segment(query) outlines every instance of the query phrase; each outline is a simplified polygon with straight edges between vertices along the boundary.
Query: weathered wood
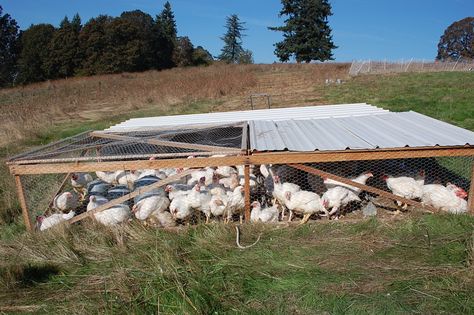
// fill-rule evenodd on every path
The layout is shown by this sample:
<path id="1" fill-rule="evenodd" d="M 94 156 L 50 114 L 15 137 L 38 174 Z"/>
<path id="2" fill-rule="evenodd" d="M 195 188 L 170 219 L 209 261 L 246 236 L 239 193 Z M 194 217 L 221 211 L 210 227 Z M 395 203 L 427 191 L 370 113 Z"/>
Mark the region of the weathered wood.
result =
<path id="1" fill-rule="evenodd" d="M 245 165 L 244 168 L 244 188 L 245 208 L 245 218 L 246 222 L 250 222 L 250 173 L 250 169 L 249 165 Z"/>
<path id="2" fill-rule="evenodd" d="M 238 155 L 242 154 L 242 150 L 236 151 L 231 151 L 219 152 L 215 151 L 211 152 L 202 152 L 204 151 L 197 152 L 175 153 L 151 154 L 143 154 L 123 155 L 105 156 L 101 156 L 98 150 L 96 152 L 96 156 L 82 157 L 60 158 L 45 159 L 31 160 L 22 160 L 15 162 L 7 162 L 6 165 L 15 165 L 38 164 L 63 163 L 72 162 L 95 162 L 110 161 L 128 159 L 147 159 L 152 157 L 155 158 L 168 158 L 179 157 L 200 156 L 223 155 Z"/>
<path id="3" fill-rule="evenodd" d="M 93 162 L 61 163 L 57 164 L 53 163 L 49 164 L 25 165 L 9 165 L 11 173 L 16 175 L 25 174 L 49 174 L 58 173 L 81 172 L 109 171 L 124 170 L 152 169 L 167 168 L 194 168 L 212 166 L 244 165 L 246 161 L 246 157 L 240 156 L 231 156 L 227 157 L 212 157 L 208 158 L 176 159 L 150 160 L 121 161 L 105 162 Z"/>
<path id="4" fill-rule="evenodd" d="M 366 185 L 355 182 L 351 180 L 326 172 L 307 166 L 299 164 L 288 164 L 292 167 L 312 174 L 320 176 L 329 178 L 345 184 L 350 185 L 368 192 L 374 193 L 389 199 L 401 202 L 405 204 L 424 209 L 434 212 L 439 212 L 439 210 L 433 207 L 424 205 L 419 202 L 401 197 L 380 189 Z"/>
<path id="5" fill-rule="evenodd" d="M 472 163 L 471 173 L 469 194 L 468 201 L 468 210 L 471 215 L 474 215 L 474 160 Z"/>
<path id="6" fill-rule="evenodd" d="M 239 165 L 251 164 L 255 165 L 266 164 L 288 164 L 305 163 L 328 162 L 349 161 L 393 159 L 402 158 L 422 158 L 448 156 L 474 156 L 474 147 L 463 148 L 415 149 L 409 149 L 401 151 L 383 150 L 356 151 L 352 150 L 333 152 L 289 153 L 255 153 L 249 156 L 235 156 L 186 159 L 164 159 L 151 161 L 147 160 L 100 162 L 53 163 L 30 165 L 25 165 L 9 164 L 11 174 L 40 174 L 101 171 L 130 170 L 140 169 L 176 167 L 201 167 Z"/>
<path id="7" fill-rule="evenodd" d="M 109 133 L 99 132 L 92 132 L 90 136 L 125 141 L 132 141 L 140 143 L 144 143 L 156 145 L 163 146 L 178 148 L 207 151 L 231 151 L 240 150 L 240 148 L 234 148 L 204 145 L 188 143 L 180 142 L 168 141 L 155 139 L 145 138 L 141 138 L 126 136 L 118 135 Z"/>
<path id="8" fill-rule="evenodd" d="M 20 176 L 16 175 L 15 178 L 15 182 L 21 208 L 22 208 L 22 213 L 26 229 L 30 232 L 32 231 L 32 224 L 29 212 L 24 193 L 23 187 Z"/>
<path id="9" fill-rule="evenodd" d="M 189 169 L 179 174 L 174 175 L 167 178 L 156 183 L 142 187 L 128 194 L 110 201 L 106 203 L 101 206 L 81 214 L 74 217 L 68 221 L 71 224 L 79 221 L 83 219 L 91 216 L 96 213 L 101 212 L 135 197 L 139 195 L 150 191 L 157 188 L 167 185 L 176 181 L 183 177 L 184 177 L 192 173 L 195 170 Z"/>

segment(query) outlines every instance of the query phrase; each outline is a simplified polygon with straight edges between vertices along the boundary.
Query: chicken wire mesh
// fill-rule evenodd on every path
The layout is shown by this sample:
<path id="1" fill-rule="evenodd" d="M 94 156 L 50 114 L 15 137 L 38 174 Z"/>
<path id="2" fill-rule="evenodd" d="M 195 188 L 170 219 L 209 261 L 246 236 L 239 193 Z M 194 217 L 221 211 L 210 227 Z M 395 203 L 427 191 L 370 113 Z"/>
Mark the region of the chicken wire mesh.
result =
<path id="1" fill-rule="evenodd" d="M 132 198 L 116 204 L 94 216 L 101 223 L 111 225 L 136 220 L 164 227 L 213 221 L 240 221 L 245 212 L 245 192 L 248 188 L 251 207 L 250 221 L 274 222 L 290 220 L 304 222 L 310 219 L 337 219 L 346 216 L 368 216 L 414 210 L 419 207 L 409 206 L 373 191 L 368 191 L 293 167 L 283 155 L 272 164 L 249 166 L 248 187 L 246 183 L 244 166 L 222 166 L 188 170 L 183 163 L 169 168 L 86 173 L 31 175 L 21 175 L 27 206 L 33 218 L 46 213 L 46 218 L 56 214 L 66 218 L 70 215 L 77 215 L 115 200 L 130 193 L 137 192 Z M 453 213 L 467 212 L 467 195 L 471 185 L 474 157 L 397 158 L 398 152 L 390 152 L 385 159 L 312 163 L 304 163 L 307 167 L 343 178 L 408 199 L 421 202 L 427 206 Z M 151 185 L 162 185 L 145 192 L 141 190 Z M 165 182 L 181 174 L 187 174 L 181 178 Z"/>
<path id="2" fill-rule="evenodd" d="M 210 155 L 220 151 L 227 152 L 233 150 L 238 153 L 246 143 L 242 140 L 243 130 L 243 124 L 228 125 L 173 129 L 107 133 L 99 132 L 87 132 L 10 158 L 9 162 L 20 164 L 41 163 L 53 163 L 73 161 L 103 161 L 137 159 L 148 157 L 170 157 L 194 155 Z"/>

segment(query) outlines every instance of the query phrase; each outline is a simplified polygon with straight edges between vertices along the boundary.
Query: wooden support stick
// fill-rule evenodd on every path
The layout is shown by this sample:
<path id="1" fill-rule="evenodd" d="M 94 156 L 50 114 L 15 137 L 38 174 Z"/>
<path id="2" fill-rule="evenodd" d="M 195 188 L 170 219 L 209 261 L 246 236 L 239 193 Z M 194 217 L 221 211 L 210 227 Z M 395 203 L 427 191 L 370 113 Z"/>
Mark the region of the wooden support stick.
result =
<path id="1" fill-rule="evenodd" d="M 350 185 L 368 192 L 374 193 L 389 199 L 402 202 L 403 203 L 420 208 L 422 208 L 434 212 L 439 212 L 439 210 L 433 207 L 424 205 L 419 202 L 401 197 L 377 188 L 358 183 L 348 179 L 307 166 L 299 164 L 288 164 L 292 167 L 316 175 L 329 178 L 345 184 Z"/>
<path id="2" fill-rule="evenodd" d="M 123 136 L 109 133 L 99 132 L 92 132 L 91 136 L 110 139 L 126 141 L 132 141 L 142 143 L 146 143 L 155 145 L 171 147 L 197 150 L 208 151 L 233 151 L 241 149 L 239 148 L 234 148 L 204 145 L 188 143 L 180 142 L 168 141 L 150 138 L 139 138 L 137 137 Z"/>
<path id="3" fill-rule="evenodd" d="M 27 231 L 31 232 L 32 230 L 32 225 L 26 201 L 23 188 L 20 177 L 21 176 L 15 175 L 15 181 L 18 195 L 20 203 L 22 209 L 22 213 L 24 221 Z"/>
<path id="4" fill-rule="evenodd" d="M 468 210 L 471 215 L 474 215 L 474 160 L 472 163 L 471 176 L 470 181 L 470 185 L 468 201 Z"/>
<path id="5" fill-rule="evenodd" d="M 190 174 L 195 170 L 189 169 L 179 174 L 174 175 L 167 178 L 156 183 L 142 187 L 137 190 L 133 192 L 108 202 L 94 209 L 81 214 L 74 217 L 68 221 L 71 224 L 79 221 L 83 219 L 91 216 L 96 213 L 101 212 L 135 197 L 139 195 L 174 182 Z"/>
<path id="6" fill-rule="evenodd" d="M 250 222 L 250 170 L 249 165 L 245 165 L 244 168 L 244 187 L 245 207 L 245 218 L 246 222 Z"/>

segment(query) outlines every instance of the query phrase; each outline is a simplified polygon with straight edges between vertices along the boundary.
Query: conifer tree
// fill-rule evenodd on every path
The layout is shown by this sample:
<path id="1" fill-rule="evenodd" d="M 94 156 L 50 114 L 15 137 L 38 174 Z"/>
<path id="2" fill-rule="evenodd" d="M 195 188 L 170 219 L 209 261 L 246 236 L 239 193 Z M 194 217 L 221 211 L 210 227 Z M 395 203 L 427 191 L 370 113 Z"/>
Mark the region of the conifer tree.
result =
<path id="1" fill-rule="evenodd" d="M 224 46 L 221 50 L 221 53 L 218 57 L 219 60 L 224 61 L 228 63 L 237 63 L 241 60 L 241 56 L 244 52 L 242 45 L 243 30 L 245 32 L 244 22 L 241 22 L 239 18 L 236 14 L 232 14 L 231 16 L 227 17 L 225 26 L 227 31 L 223 37 L 220 38 L 224 41 Z"/>
<path id="2" fill-rule="evenodd" d="M 332 40 L 331 29 L 328 23 L 328 17 L 332 15 L 330 3 L 326 0 L 281 0 L 283 7 L 278 16 L 286 16 L 285 25 L 278 27 L 269 27 L 270 30 L 279 31 L 283 32 L 284 40 L 275 44 L 275 55 L 283 62 L 289 61 L 292 56 L 298 62 L 323 61 L 332 60 L 332 50 L 336 48 Z"/>

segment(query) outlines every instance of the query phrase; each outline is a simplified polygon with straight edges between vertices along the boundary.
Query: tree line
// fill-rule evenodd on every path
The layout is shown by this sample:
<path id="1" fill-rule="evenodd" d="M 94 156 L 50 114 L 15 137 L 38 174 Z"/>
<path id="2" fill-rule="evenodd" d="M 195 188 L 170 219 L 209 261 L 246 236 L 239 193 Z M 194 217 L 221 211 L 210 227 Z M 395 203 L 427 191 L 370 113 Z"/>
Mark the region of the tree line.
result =
<path id="1" fill-rule="evenodd" d="M 4 14 L 0 5 L 0 86 L 10 86 L 14 84 L 22 84 L 52 79 L 64 78 L 79 75 L 90 75 L 142 71 L 153 69 L 166 69 L 178 66 L 207 65 L 213 61 L 212 55 L 201 46 L 195 47 L 187 36 L 178 36 L 176 22 L 170 3 L 166 2 L 161 13 L 154 17 L 139 10 L 124 12 L 118 17 L 102 15 L 91 19 L 83 25 L 78 14 L 71 18 L 65 17 L 57 28 L 50 24 L 36 24 L 23 31 L 19 31 L 18 23 L 8 14 Z"/>

